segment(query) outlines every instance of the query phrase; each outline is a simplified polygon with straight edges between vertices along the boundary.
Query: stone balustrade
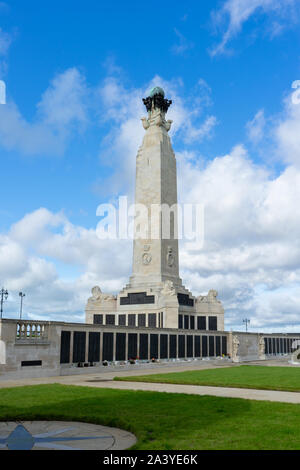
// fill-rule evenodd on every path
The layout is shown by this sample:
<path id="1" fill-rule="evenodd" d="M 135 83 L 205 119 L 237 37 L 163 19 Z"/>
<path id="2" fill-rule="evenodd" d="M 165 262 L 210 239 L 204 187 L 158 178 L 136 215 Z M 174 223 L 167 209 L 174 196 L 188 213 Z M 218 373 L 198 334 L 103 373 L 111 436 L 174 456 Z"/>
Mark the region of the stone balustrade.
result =
<path id="1" fill-rule="evenodd" d="M 36 321 L 21 320 L 16 323 L 16 341 L 42 341 L 48 339 L 48 326 L 46 322 Z"/>

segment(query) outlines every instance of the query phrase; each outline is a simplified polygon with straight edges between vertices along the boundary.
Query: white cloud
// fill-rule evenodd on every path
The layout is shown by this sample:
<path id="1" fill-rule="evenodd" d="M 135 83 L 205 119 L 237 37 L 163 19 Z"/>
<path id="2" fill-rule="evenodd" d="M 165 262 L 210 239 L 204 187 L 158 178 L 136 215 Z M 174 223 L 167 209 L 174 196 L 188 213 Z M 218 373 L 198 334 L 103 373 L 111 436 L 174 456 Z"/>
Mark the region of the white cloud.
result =
<path id="1" fill-rule="evenodd" d="M 219 27 L 225 23 L 228 25 L 223 35 L 221 42 L 211 50 L 211 55 L 215 55 L 224 53 L 229 42 L 240 33 L 244 23 L 257 12 L 264 14 L 273 15 L 278 18 L 288 17 L 289 21 L 295 21 L 298 12 L 296 12 L 297 0 L 226 0 L 220 9 L 213 12 L 212 15 L 213 22 L 215 27 Z M 272 22 L 271 37 L 279 34 L 283 27 L 279 20 Z"/>
<path id="2" fill-rule="evenodd" d="M 21 289 L 26 294 L 24 306 L 24 314 L 31 318 L 46 318 L 60 320 L 71 320 L 84 321 L 84 307 L 92 286 L 99 283 L 103 291 L 116 292 L 123 287 L 129 275 L 129 268 L 131 257 L 131 241 L 117 241 L 101 240 L 97 237 L 96 230 L 73 225 L 62 213 L 53 213 L 43 207 L 31 213 L 27 214 L 20 220 L 12 225 L 8 233 L 0 237 L 0 278 L 5 280 L 5 288 L 11 293 L 5 309 L 12 317 L 18 310 L 18 293 Z"/>
<path id="3" fill-rule="evenodd" d="M 205 212 L 205 241 L 203 249 L 197 253 L 188 251 L 184 242 L 181 247 L 181 267 L 183 280 L 194 293 L 201 293 L 215 287 L 226 304 L 226 324 L 242 328 L 241 319 L 246 314 L 261 327 L 268 328 L 271 314 L 266 316 L 260 296 L 269 299 L 273 326 L 278 322 L 282 324 L 300 326 L 300 308 L 294 308 L 292 314 L 288 308 L 291 292 L 300 305 L 299 289 L 300 275 L 300 210 L 299 206 L 300 194 L 300 171 L 293 167 L 288 167 L 277 177 L 256 165 L 250 160 L 244 147 L 238 146 L 228 155 L 216 158 L 207 164 L 204 169 L 195 163 L 195 158 L 188 159 L 187 155 L 179 157 L 179 179 L 180 198 L 186 202 L 203 203 Z M 277 309 L 275 300 L 281 291 L 281 307 Z M 257 286 L 263 286 L 261 294 L 257 293 Z M 299 316 L 296 322 L 294 315 Z M 282 309 L 285 301 L 286 309 Z"/>
<path id="4" fill-rule="evenodd" d="M 87 90 L 84 78 L 76 68 L 72 68 L 67 70 L 63 73 L 55 77 L 49 87 L 45 92 L 37 106 L 37 113 L 35 119 L 31 122 L 27 121 L 21 114 L 16 104 L 12 102 L 7 102 L 7 104 L 0 107 L 0 145 L 8 150 L 17 150 L 26 155 L 38 155 L 42 154 L 53 155 L 58 155 L 63 153 L 71 135 L 74 130 L 80 131 L 87 122 L 86 100 Z"/>
<path id="5" fill-rule="evenodd" d="M 264 115 L 264 110 L 259 110 L 254 117 L 253 120 L 249 121 L 246 125 L 247 130 L 249 139 L 254 143 L 256 144 L 260 142 L 264 136 L 264 131 L 266 123 L 265 114 Z"/>
<path id="6" fill-rule="evenodd" d="M 194 44 L 185 37 L 178 29 L 174 28 L 174 31 L 178 39 L 178 40 L 177 44 L 174 44 L 171 50 L 174 54 L 178 55 L 182 55 L 187 51 L 193 48 Z"/>
<path id="7" fill-rule="evenodd" d="M 288 163 L 292 163 L 298 166 L 300 165 L 300 103 L 299 103 L 293 99 L 295 91 L 294 91 L 284 100 L 284 109 L 273 129 L 274 137 L 277 147 L 277 152 L 280 158 Z"/>
<path id="8" fill-rule="evenodd" d="M 180 202 L 203 203 L 205 208 L 205 244 L 200 252 L 190 252 L 185 244 L 181 243 L 180 262 L 181 276 L 186 286 L 195 294 L 205 293 L 211 288 L 216 288 L 225 306 L 227 327 L 242 328 L 241 320 L 246 316 L 251 318 L 251 325 L 261 329 L 295 329 L 300 327 L 300 236 L 300 170 L 296 163 L 298 112 L 287 99 L 281 118 L 272 122 L 275 141 L 287 156 L 290 165 L 276 176 L 252 161 L 244 145 L 238 145 L 227 155 L 221 155 L 204 164 L 195 150 L 177 151 L 179 196 Z M 13 224 L 8 232 L 0 237 L 0 278 L 5 279 L 5 287 L 11 292 L 9 305 L 11 314 L 16 311 L 18 304 L 18 289 L 26 292 L 25 310 L 33 316 L 55 319 L 84 320 L 84 306 L 92 285 L 99 284 L 104 292 L 117 292 L 127 283 L 131 272 L 132 242 L 124 240 L 99 240 L 95 229 L 72 225 L 63 212 L 54 213 L 41 207 Z M 175 150 L 209 135 L 215 123 L 209 116 L 202 117 L 206 109 L 201 96 L 194 105 L 194 96 L 184 96 L 184 85 L 179 81 L 166 81 L 156 75 L 143 89 L 127 89 L 117 77 L 108 77 L 95 92 L 100 124 L 107 124 L 111 129 L 102 148 L 102 159 L 108 156 L 118 170 L 110 181 L 105 182 L 106 196 L 123 188 L 134 190 L 135 158 L 144 133 L 140 120 L 145 113 L 141 99 L 153 85 L 160 85 L 174 101 L 167 116 L 175 121 L 171 133 Z M 74 70 L 69 74 L 58 77 L 43 97 L 39 109 L 46 128 L 60 126 L 85 125 L 87 120 L 82 91 L 85 87 L 83 77 Z M 264 139 L 264 113 L 260 110 L 248 125 L 248 129 L 254 140 Z M 69 111 L 64 111 L 65 96 L 73 102 Z M 210 96 L 209 86 L 202 80 L 199 85 Z M 54 107 L 51 106 L 54 92 Z"/>

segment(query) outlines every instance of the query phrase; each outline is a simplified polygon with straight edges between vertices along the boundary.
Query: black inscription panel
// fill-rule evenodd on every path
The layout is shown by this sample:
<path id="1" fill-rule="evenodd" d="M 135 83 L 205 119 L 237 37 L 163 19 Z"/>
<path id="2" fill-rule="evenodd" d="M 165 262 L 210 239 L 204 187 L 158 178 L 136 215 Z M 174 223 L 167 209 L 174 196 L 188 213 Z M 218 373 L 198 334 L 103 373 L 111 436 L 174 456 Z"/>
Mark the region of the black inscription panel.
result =
<path id="1" fill-rule="evenodd" d="M 146 325 L 146 314 L 138 314 L 138 326 L 141 327 L 145 327 Z"/>
<path id="2" fill-rule="evenodd" d="M 103 314 L 94 314 L 93 319 L 94 324 L 101 324 L 102 326 L 103 322 Z"/>
<path id="3" fill-rule="evenodd" d="M 186 339 L 187 341 L 187 357 L 193 357 L 193 337 L 192 335 L 188 335 Z"/>
<path id="4" fill-rule="evenodd" d="M 153 295 L 149 295 L 147 296 L 146 292 L 142 292 L 138 293 L 128 293 L 127 297 L 120 297 L 120 305 L 124 305 L 143 304 L 153 304 L 155 301 L 155 296 Z"/>
<path id="5" fill-rule="evenodd" d="M 168 357 L 168 335 L 164 334 L 161 334 L 160 337 L 160 358 L 163 359 L 167 359 Z"/>
<path id="6" fill-rule="evenodd" d="M 148 327 L 155 328 L 156 328 L 156 316 L 158 316 L 154 313 L 150 313 L 148 316 Z"/>
<path id="7" fill-rule="evenodd" d="M 227 355 L 227 338 L 226 336 L 222 336 L 222 354 Z"/>
<path id="8" fill-rule="evenodd" d="M 169 340 L 169 358 L 176 358 L 177 356 L 176 352 L 177 348 L 177 336 L 175 335 L 170 335 Z"/>
<path id="9" fill-rule="evenodd" d="M 216 356 L 221 356 L 221 343 L 220 338 L 218 335 L 216 338 Z"/>
<path id="10" fill-rule="evenodd" d="M 119 361 L 124 361 L 126 356 L 125 347 L 126 349 L 126 334 L 124 333 L 116 333 L 116 360 Z"/>
<path id="11" fill-rule="evenodd" d="M 283 353 L 284 352 L 283 339 L 284 338 L 280 338 L 280 353 Z"/>
<path id="12" fill-rule="evenodd" d="M 267 338 L 268 342 L 268 353 L 270 356 L 273 352 L 273 347 L 272 349 L 273 344 L 272 342 L 272 338 Z"/>
<path id="13" fill-rule="evenodd" d="M 179 335 L 178 338 L 178 357 L 181 358 L 185 358 L 185 336 L 183 335 Z"/>
<path id="14" fill-rule="evenodd" d="M 158 359 L 158 334 L 150 334 L 150 359 Z"/>
<path id="15" fill-rule="evenodd" d="M 128 336 L 128 359 L 136 359 L 137 357 L 137 334 L 135 333 L 129 333 Z"/>
<path id="16" fill-rule="evenodd" d="M 40 360 L 30 360 L 26 361 L 21 361 L 21 365 L 22 367 L 27 366 L 42 366 L 42 361 Z"/>
<path id="17" fill-rule="evenodd" d="M 99 362 L 100 360 L 100 333 L 96 332 L 89 332 L 89 336 L 88 355 L 88 361 L 91 362 Z"/>
<path id="18" fill-rule="evenodd" d="M 128 314 L 128 326 L 130 326 L 135 327 L 136 325 L 136 315 L 134 314 Z"/>
<path id="19" fill-rule="evenodd" d="M 189 298 L 190 297 L 186 294 L 178 293 L 177 296 L 178 301 L 179 305 L 190 306 L 194 306 L 194 300 Z"/>
<path id="20" fill-rule="evenodd" d="M 213 316 L 209 317 L 208 316 L 209 324 L 209 330 L 217 330 L 217 317 Z"/>
<path id="21" fill-rule="evenodd" d="M 85 356 L 86 336 L 86 332 L 74 332 L 73 343 L 73 361 L 74 363 L 79 362 L 85 362 Z"/>
<path id="22" fill-rule="evenodd" d="M 61 334 L 61 339 L 60 358 L 60 363 L 62 364 L 71 362 L 70 361 L 70 344 L 71 332 L 69 331 L 62 331 Z"/>
<path id="23" fill-rule="evenodd" d="M 103 361 L 105 360 L 109 361 L 113 361 L 113 333 L 109 333 L 105 332 L 104 334 L 103 332 L 103 351 L 102 355 Z"/>
<path id="24" fill-rule="evenodd" d="M 264 338 L 265 348 L 265 354 L 269 354 L 269 345 L 268 338 Z"/>
<path id="25" fill-rule="evenodd" d="M 200 330 L 205 330 L 207 329 L 206 324 L 206 316 L 198 316 L 197 319 L 197 329 Z"/>
<path id="26" fill-rule="evenodd" d="M 207 357 L 208 355 L 208 345 L 207 336 L 202 336 L 202 357 Z"/>
<path id="27" fill-rule="evenodd" d="M 115 325 L 115 315 L 111 314 L 107 314 L 106 317 L 106 325 Z"/>
<path id="28" fill-rule="evenodd" d="M 200 340 L 201 337 L 200 336 L 196 336 L 194 337 L 195 343 L 195 357 L 201 357 L 201 350 L 200 345 L 201 347 Z"/>
<path id="29" fill-rule="evenodd" d="M 209 356 L 212 357 L 215 355 L 214 346 L 214 338 L 213 336 L 209 336 Z"/>
<path id="30" fill-rule="evenodd" d="M 142 360 L 147 360 L 148 358 L 148 334 L 140 334 L 140 353 L 139 358 Z"/>

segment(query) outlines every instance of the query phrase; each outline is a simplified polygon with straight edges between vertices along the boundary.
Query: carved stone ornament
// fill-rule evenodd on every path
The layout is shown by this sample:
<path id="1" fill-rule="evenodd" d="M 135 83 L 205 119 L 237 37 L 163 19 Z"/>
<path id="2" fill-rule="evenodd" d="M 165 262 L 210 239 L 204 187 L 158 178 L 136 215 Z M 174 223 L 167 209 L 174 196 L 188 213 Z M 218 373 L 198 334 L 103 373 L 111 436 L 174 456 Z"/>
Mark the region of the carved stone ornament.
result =
<path id="1" fill-rule="evenodd" d="M 92 296 L 87 300 L 92 301 L 97 301 L 101 300 L 102 296 L 102 292 L 99 286 L 94 286 L 91 290 Z"/>
<path id="2" fill-rule="evenodd" d="M 173 121 L 171 120 L 165 120 L 160 111 L 153 111 L 151 118 L 144 118 L 146 117 L 141 118 L 142 124 L 144 129 L 147 130 L 149 127 L 154 125 L 165 128 L 167 132 L 171 129 L 171 126 Z"/>
<path id="3" fill-rule="evenodd" d="M 291 360 L 293 364 L 299 364 L 300 366 L 300 347 L 297 348 L 299 349 L 297 349 L 292 353 Z"/>
<path id="4" fill-rule="evenodd" d="M 149 265 L 151 263 L 152 257 L 150 253 L 148 252 L 147 252 L 142 255 L 142 261 L 144 265 Z"/>
<path id="5" fill-rule="evenodd" d="M 115 300 L 116 298 L 117 297 L 109 294 L 102 293 L 102 292 L 99 286 L 94 286 L 91 290 L 92 295 L 88 300 L 88 302 L 99 302 Z"/>
<path id="6" fill-rule="evenodd" d="M 238 352 L 239 346 L 240 343 L 238 338 L 237 336 L 233 336 L 233 337 L 232 341 L 233 345 L 232 353 L 233 357 L 236 357 Z"/>
<path id="7" fill-rule="evenodd" d="M 164 95 L 164 90 L 159 87 L 154 87 L 150 92 L 149 96 L 143 99 L 143 102 L 148 112 L 148 119 L 144 117 L 141 119 L 144 129 L 147 130 L 151 125 L 155 125 L 164 127 L 168 132 L 171 128 L 172 120 L 165 121 L 165 115 L 167 112 L 169 107 L 172 103 L 172 100 L 165 99 Z"/>
<path id="8" fill-rule="evenodd" d="M 176 295 L 176 290 L 175 290 L 173 282 L 169 280 L 166 280 L 164 284 L 164 286 L 162 290 L 161 289 L 161 294 L 165 295 L 166 296 L 172 296 Z"/>
<path id="9" fill-rule="evenodd" d="M 259 340 L 259 355 L 264 355 L 265 353 L 265 343 L 264 338 L 262 335 Z"/>
<path id="10" fill-rule="evenodd" d="M 201 295 L 197 297 L 197 302 L 202 302 L 217 303 L 221 303 L 217 298 L 218 293 L 216 290 L 212 289 L 211 289 L 206 296 L 201 296 Z"/>
<path id="11" fill-rule="evenodd" d="M 173 267 L 173 266 L 175 262 L 175 258 L 173 254 L 173 250 L 172 247 L 168 247 L 167 259 L 167 263 L 169 267 Z"/>

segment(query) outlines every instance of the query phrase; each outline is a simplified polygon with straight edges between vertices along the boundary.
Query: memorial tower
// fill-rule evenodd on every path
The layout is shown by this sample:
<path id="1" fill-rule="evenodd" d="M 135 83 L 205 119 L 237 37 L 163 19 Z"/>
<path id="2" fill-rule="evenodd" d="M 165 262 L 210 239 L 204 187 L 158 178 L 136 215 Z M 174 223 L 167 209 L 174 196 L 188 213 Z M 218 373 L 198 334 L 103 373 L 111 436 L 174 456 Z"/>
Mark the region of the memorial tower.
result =
<path id="1" fill-rule="evenodd" d="M 150 92 L 148 97 L 143 99 L 148 115 L 142 118 L 142 124 L 145 130 L 144 138 L 136 156 L 136 174 L 135 203 L 136 211 L 134 229 L 132 274 L 126 287 L 116 296 L 102 293 L 101 288 L 95 285 L 86 307 L 86 323 L 112 324 L 126 326 L 197 329 L 224 329 L 224 312 L 221 302 L 217 300 L 217 292 L 211 289 L 207 296 L 194 297 L 182 284 L 179 274 L 177 182 L 176 159 L 168 133 L 172 124 L 172 120 L 166 120 L 166 115 L 172 101 L 165 98 L 164 89 L 155 86 Z"/>

